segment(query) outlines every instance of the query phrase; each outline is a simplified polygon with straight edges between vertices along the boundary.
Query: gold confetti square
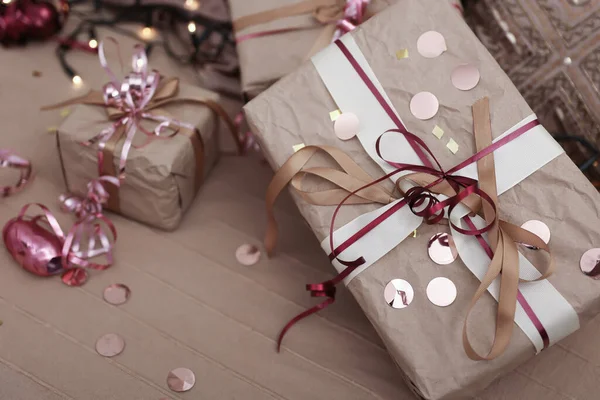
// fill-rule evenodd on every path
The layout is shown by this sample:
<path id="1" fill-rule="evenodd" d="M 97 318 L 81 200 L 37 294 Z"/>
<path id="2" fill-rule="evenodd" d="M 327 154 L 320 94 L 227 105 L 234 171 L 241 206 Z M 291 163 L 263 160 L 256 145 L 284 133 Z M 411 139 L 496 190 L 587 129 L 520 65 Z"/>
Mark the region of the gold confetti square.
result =
<path id="1" fill-rule="evenodd" d="M 305 147 L 305 144 L 303 143 L 299 144 L 293 146 L 293 151 L 296 152 Z"/>
<path id="2" fill-rule="evenodd" d="M 60 115 L 63 119 L 64 118 L 69 115 L 71 111 L 69 110 L 71 109 L 65 108 L 60 111 Z"/>
<path id="3" fill-rule="evenodd" d="M 396 52 L 396 56 L 398 60 L 408 58 L 409 56 L 408 49 L 401 49 Z"/>
<path id="4" fill-rule="evenodd" d="M 50 133 L 56 133 L 58 131 L 58 127 L 54 126 L 51 126 L 47 128 L 47 132 Z"/>
<path id="5" fill-rule="evenodd" d="M 329 113 L 331 121 L 335 121 L 342 113 L 339 109 L 334 111 L 333 111 Z"/>
<path id="6" fill-rule="evenodd" d="M 442 138 L 444 134 L 444 130 L 437 125 L 436 125 L 431 133 L 439 139 L 441 139 Z"/>
<path id="7" fill-rule="evenodd" d="M 458 152 L 459 148 L 459 146 L 457 142 L 455 142 L 455 140 L 451 138 L 446 146 L 453 154 L 456 154 Z"/>
<path id="8" fill-rule="evenodd" d="M 417 230 L 414 230 L 413 235 L 412 234 L 413 238 L 415 238 L 417 237 Z"/>

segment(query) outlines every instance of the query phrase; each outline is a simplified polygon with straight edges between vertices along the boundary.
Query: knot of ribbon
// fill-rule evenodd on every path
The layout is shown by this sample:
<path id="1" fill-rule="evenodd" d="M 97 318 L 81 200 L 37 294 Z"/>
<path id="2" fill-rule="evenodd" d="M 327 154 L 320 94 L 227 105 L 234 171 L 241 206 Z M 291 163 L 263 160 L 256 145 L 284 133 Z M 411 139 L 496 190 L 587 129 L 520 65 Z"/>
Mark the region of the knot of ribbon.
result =
<path id="1" fill-rule="evenodd" d="M 0 198 L 9 196 L 23 189 L 30 180 L 32 176 L 32 167 L 29 161 L 15 154 L 3 149 L 0 149 L 0 168 L 12 168 L 20 171 L 20 176 L 16 184 L 9 186 L 0 186 Z"/>
<path id="2" fill-rule="evenodd" d="M 353 30 L 364 21 L 366 10 L 371 0 L 347 0 L 343 12 L 343 17 L 338 19 L 336 22 L 337 29 L 332 40 L 334 41 L 340 38 L 344 34 Z"/>
<path id="3" fill-rule="evenodd" d="M 108 183 L 118 187 L 121 183 L 116 177 L 108 176 L 103 176 L 92 180 L 87 185 L 87 193 L 83 197 L 70 194 L 66 195 L 64 194 L 59 197 L 63 211 L 69 212 L 75 215 L 78 220 L 87 220 L 92 219 L 103 213 L 103 207 L 107 202 L 109 198 L 109 193 L 103 183 Z"/>

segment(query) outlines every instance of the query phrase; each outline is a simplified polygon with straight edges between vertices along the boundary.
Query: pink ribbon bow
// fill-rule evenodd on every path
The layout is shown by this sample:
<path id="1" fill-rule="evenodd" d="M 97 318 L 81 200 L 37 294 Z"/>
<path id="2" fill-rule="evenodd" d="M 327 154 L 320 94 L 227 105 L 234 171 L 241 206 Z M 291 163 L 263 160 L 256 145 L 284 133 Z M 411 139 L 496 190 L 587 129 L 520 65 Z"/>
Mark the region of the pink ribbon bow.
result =
<path id="1" fill-rule="evenodd" d="M 99 61 L 111 79 L 102 89 L 105 104 L 109 107 L 119 110 L 122 116 L 112 124 L 83 144 L 88 146 L 98 143 L 99 148 L 98 155 L 98 164 L 101 169 L 103 155 L 103 151 L 107 143 L 120 127 L 125 126 L 125 140 L 119 158 L 119 170 L 118 175 L 121 180 L 125 178 L 125 166 L 128 154 L 132 146 L 138 148 L 144 147 L 153 139 L 159 138 L 164 139 L 172 137 L 177 133 L 177 128 L 187 128 L 193 130 L 194 126 L 168 117 L 157 115 L 144 111 L 154 96 L 159 85 L 161 77 L 156 70 L 149 70 L 147 55 L 142 45 L 135 45 L 135 51 L 132 57 L 132 71 L 120 82 L 109 66 L 105 53 L 105 42 L 100 42 L 98 49 Z M 138 130 L 146 134 L 149 139 L 139 146 L 133 146 L 133 142 L 135 135 Z M 147 130 L 139 123 L 144 119 L 155 121 L 159 123 L 152 132 Z M 163 133 L 170 127 L 174 127 L 175 131 L 167 136 Z M 114 42 L 118 49 L 118 44 L 115 39 L 109 38 L 109 40 Z M 122 68 L 122 60 L 119 58 Z M 100 175 L 104 174 L 100 170 Z"/>
<path id="2" fill-rule="evenodd" d="M 9 196 L 23 189 L 30 180 L 32 175 L 32 167 L 30 162 L 8 151 L 9 150 L 0 149 L 0 168 L 12 168 L 20 171 L 20 177 L 16 184 L 12 186 L 0 186 L 0 198 Z"/>
<path id="3" fill-rule="evenodd" d="M 364 21 L 365 13 L 370 1 L 371 0 L 347 0 L 347 2 L 344 11 L 344 17 L 336 22 L 337 29 L 334 35 L 332 42 L 338 40 L 343 35 L 353 30 Z"/>
<path id="4" fill-rule="evenodd" d="M 88 190 L 85 197 L 80 197 L 72 194 L 60 196 L 61 207 L 64 211 L 73 213 L 77 217 L 77 221 L 73 226 L 66 238 L 64 247 L 69 252 L 68 261 L 81 266 L 96 269 L 106 269 L 113 263 L 112 244 L 100 221 L 110 230 L 114 241 L 116 237 L 116 229 L 112 223 L 103 213 L 103 205 L 107 202 L 109 195 L 103 184 L 112 184 L 118 187 L 120 183 L 118 178 L 110 176 L 103 176 L 89 182 L 87 186 Z M 108 263 L 104 264 L 91 263 L 90 259 L 104 254 Z M 84 239 L 87 239 L 87 247 L 83 246 Z"/>

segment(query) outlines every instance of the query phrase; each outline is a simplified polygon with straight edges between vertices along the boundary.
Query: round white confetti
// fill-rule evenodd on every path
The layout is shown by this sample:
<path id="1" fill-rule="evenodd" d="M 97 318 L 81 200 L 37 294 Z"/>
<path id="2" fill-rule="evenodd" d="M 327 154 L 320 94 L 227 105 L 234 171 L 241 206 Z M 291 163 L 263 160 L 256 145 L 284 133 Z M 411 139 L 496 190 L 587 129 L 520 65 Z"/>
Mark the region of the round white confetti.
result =
<path id="1" fill-rule="evenodd" d="M 462 64 L 454 69 L 451 75 L 451 79 L 454 86 L 458 89 L 463 91 L 467 91 L 473 89 L 479 83 L 480 79 L 480 73 L 476 66 L 469 64 Z"/>
<path id="2" fill-rule="evenodd" d="M 413 115 L 417 118 L 421 120 L 427 120 L 433 118 L 437 113 L 439 109 L 439 102 L 435 95 L 429 92 L 420 92 L 413 96 L 410 102 L 410 110 Z"/>
<path id="3" fill-rule="evenodd" d="M 113 333 L 109 333 L 99 338 L 96 343 L 96 351 L 101 355 L 105 357 L 111 357 L 115 356 L 119 354 L 124 350 L 125 344 L 123 338 L 118 335 Z"/>
<path id="4" fill-rule="evenodd" d="M 455 300 L 457 296 L 457 290 L 455 285 L 450 279 L 442 277 L 438 277 L 430 281 L 427 287 L 427 294 L 428 298 L 433 304 L 441 307 L 445 307 L 451 305 Z"/>
<path id="5" fill-rule="evenodd" d="M 342 140 L 347 140 L 351 139 L 357 135 L 359 131 L 360 123 L 359 119 L 355 114 L 351 113 L 343 113 L 335 120 L 334 125 L 334 130 L 337 137 Z"/>
<path id="6" fill-rule="evenodd" d="M 189 390 L 193 388 L 195 384 L 195 374 L 190 370 L 186 368 L 177 368 L 170 371 L 167 378 L 167 383 L 170 389 L 176 392 L 184 392 Z"/>
<path id="7" fill-rule="evenodd" d="M 540 221 L 536 220 L 531 220 L 522 224 L 521 228 L 530 232 L 534 234 L 540 238 L 544 243 L 548 244 L 550 240 L 551 234 L 549 227 L 544 223 Z"/>
<path id="8" fill-rule="evenodd" d="M 418 51 L 423 57 L 428 58 L 434 58 L 439 56 L 448 49 L 446 43 L 444 36 L 440 33 L 436 31 L 429 31 L 424 33 L 418 38 L 417 43 L 417 47 Z"/>
<path id="9" fill-rule="evenodd" d="M 239 263 L 246 266 L 251 266 L 255 264 L 260 260 L 261 254 L 260 249 L 254 245 L 248 244 L 242 244 L 236 251 L 236 257 Z"/>

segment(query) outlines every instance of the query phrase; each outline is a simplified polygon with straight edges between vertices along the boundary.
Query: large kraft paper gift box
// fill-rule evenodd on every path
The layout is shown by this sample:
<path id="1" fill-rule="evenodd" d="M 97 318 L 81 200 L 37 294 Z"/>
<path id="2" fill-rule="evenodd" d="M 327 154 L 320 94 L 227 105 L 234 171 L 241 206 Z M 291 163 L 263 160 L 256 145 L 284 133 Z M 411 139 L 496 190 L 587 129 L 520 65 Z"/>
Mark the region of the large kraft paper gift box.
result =
<path id="1" fill-rule="evenodd" d="M 514 274 L 502 273 L 477 301 L 468 319 L 468 340 L 483 358 L 493 344 L 498 303 L 490 293 L 499 294 L 499 279 L 511 279 L 515 287 L 512 302 L 516 316 L 499 322 L 511 340 L 505 349 L 486 360 L 473 361 L 463 346 L 463 327 L 472 299 L 491 263 L 477 237 L 462 234 L 445 224 L 426 224 L 405 205 L 338 255 L 339 260 L 352 261 L 364 257 L 366 262 L 343 280 L 378 332 L 405 379 L 418 395 L 427 399 L 463 399 L 475 394 L 503 375 L 576 330 L 600 311 L 600 282 L 582 273 L 580 266 L 581 255 L 600 244 L 600 196 L 543 127 L 537 124 L 532 111 L 509 79 L 459 16 L 449 12 L 450 6 L 433 0 L 402 0 L 341 39 L 342 45 L 333 44 L 245 106 L 247 120 L 275 170 L 315 145 L 339 148 L 374 179 L 394 170 L 376 155 L 376 140 L 389 129 L 400 129 L 365 82 L 370 82 L 393 107 L 407 129 L 424 142 L 447 171 L 475 154 L 473 105 L 489 98 L 491 133 L 496 140 L 520 131 L 520 136 L 494 151 L 498 195 L 498 218 L 518 226 L 529 220 L 543 221 L 551 232 L 549 247 L 554 258 L 555 272 L 545 281 L 518 284 Z M 316 196 L 336 187 L 310 177 L 319 171 L 313 169 L 292 183 L 306 191 L 290 190 L 299 208 L 325 250 L 330 255 L 329 234 L 335 207 L 308 203 L 312 191 Z M 355 204 L 342 206 L 335 221 L 334 247 L 340 245 L 373 219 L 397 205 L 398 201 L 388 204 Z M 431 237 L 442 232 L 451 232 L 460 257 L 449 265 L 436 265 L 427 254 Z M 423 165 L 402 135 L 389 133 L 382 139 L 381 150 L 391 161 Z M 449 307 L 437 307 L 428 300 L 426 289 L 433 277 L 448 277 L 457 287 L 457 298 Z M 544 267 L 549 261 L 542 250 L 529 250 L 510 241 L 520 251 L 519 261 L 510 265 L 519 268 L 521 278 L 530 280 L 541 277 L 533 265 Z M 413 301 L 400 310 L 387 305 L 383 290 L 394 278 L 408 281 L 414 291 Z M 330 113 L 336 110 L 357 115 L 360 125 L 359 137 L 344 141 L 336 138 Z M 409 104 L 414 95 L 425 90 L 434 94 L 439 101 L 439 112 L 430 120 L 419 120 L 412 115 Z M 436 58 L 421 57 L 416 44 L 421 34 L 434 30 L 444 35 L 448 50 Z M 474 89 L 462 92 L 453 86 L 450 72 L 465 62 L 476 66 L 482 77 Z M 310 333 L 300 321 L 282 341 L 295 341 Z M 340 169 L 329 157 L 313 158 L 306 166 Z M 472 164 L 461 172 L 476 179 L 478 165 Z M 446 147 L 451 138 L 459 146 L 455 155 Z M 333 264 L 339 273 L 347 268 L 335 260 Z M 347 54 L 364 70 L 361 76 Z M 391 194 L 391 179 L 381 182 Z M 474 216 L 477 229 L 486 224 Z M 445 131 L 440 140 L 432 132 L 439 133 L 438 127 Z M 461 220 L 452 221 L 467 230 Z M 331 292 L 316 294 L 331 297 Z M 537 238 L 538 247 L 546 246 Z"/>
<path id="2" fill-rule="evenodd" d="M 120 123 L 128 119 L 128 113 L 107 106 L 101 92 L 92 90 L 88 95 L 48 107 L 52 108 L 72 106 L 72 110 L 57 130 L 57 146 L 67 190 L 77 194 L 85 194 L 87 183 L 101 175 L 117 176 L 121 178 L 120 188 L 105 184 L 110 195 L 106 208 L 139 222 L 165 230 L 176 229 L 203 182 L 219 158 L 219 136 L 223 134 L 236 134 L 234 125 L 220 104 L 220 96 L 214 92 L 179 82 L 177 78 L 161 76 L 155 94 L 142 111 L 147 115 L 134 124 Z M 102 150 L 95 138 L 108 128 L 119 125 Z M 129 150 L 124 152 L 130 127 L 135 131 Z M 163 138 L 152 137 L 163 120 L 166 126 L 158 132 Z M 121 172 L 121 159 L 125 157 L 124 170 Z M 135 75 L 125 77 L 135 83 Z"/>

